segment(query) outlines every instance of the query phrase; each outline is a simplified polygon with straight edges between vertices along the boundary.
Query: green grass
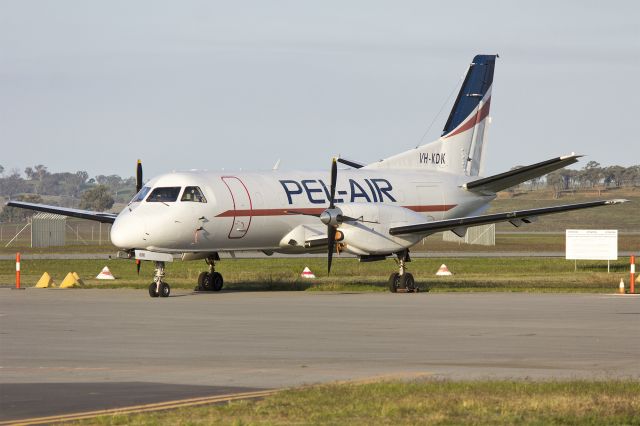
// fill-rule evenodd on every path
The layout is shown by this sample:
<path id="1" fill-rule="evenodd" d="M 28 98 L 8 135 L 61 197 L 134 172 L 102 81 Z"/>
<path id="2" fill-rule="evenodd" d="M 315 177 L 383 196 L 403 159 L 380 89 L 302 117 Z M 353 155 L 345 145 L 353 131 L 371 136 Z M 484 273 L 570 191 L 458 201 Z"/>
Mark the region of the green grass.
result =
<path id="1" fill-rule="evenodd" d="M 81 424 L 112 425 L 200 425 L 204 424 L 245 425 L 353 424 L 408 425 L 422 424 L 449 425 L 471 424 L 476 425 L 627 425 L 640 424 L 640 381 L 553 381 L 545 382 L 517 381 L 426 381 L 422 382 L 382 382 L 366 384 L 333 384 L 284 391 L 257 401 L 239 401 L 220 406 L 213 405 L 142 414 L 106 416 L 81 422 Z"/>
<path id="2" fill-rule="evenodd" d="M 611 264 L 612 273 L 608 274 L 606 262 L 586 261 L 578 262 L 579 269 L 574 273 L 574 262 L 559 258 L 443 258 L 415 259 L 408 266 L 422 290 L 453 292 L 458 291 L 593 292 L 616 292 L 620 278 L 628 279 L 628 262 L 625 258 Z M 335 259 L 331 276 L 326 275 L 326 260 L 322 258 L 273 258 L 269 259 L 247 259 L 223 260 L 217 264 L 217 270 L 223 274 L 225 279 L 225 289 L 237 291 L 273 291 L 284 290 L 307 291 L 387 291 L 387 280 L 390 273 L 398 270 L 395 262 L 391 259 L 382 262 L 360 263 L 355 259 Z M 136 275 L 135 262 L 115 259 L 111 260 L 22 260 L 22 285 L 26 287 L 33 286 L 45 270 L 52 275 L 56 283 L 60 283 L 68 272 L 76 272 L 82 277 L 89 288 L 146 288 L 151 281 L 153 273 L 153 263 L 143 261 L 140 276 Z M 167 264 L 167 280 L 174 289 L 193 289 L 199 273 L 207 268 L 203 261 L 185 262 L 178 261 Z M 15 281 L 15 261 L 0 261 L 0 284 L 10 285 Z M 118 279 L 114 281 L 99 281 L 94 278 L 106 264 Z M 435 272 L 442 263 L 446 263 L 455 276 L 449 277 L 436 277 Z M 300 273 L 306 265 L 319 277 L 315 280 L 300 279 Z"/>
<path id="3" fill-rule="evenodd" d="M 621 205 L 588 209 L 556 214 L 540 217 L 538 222 L 527 225 L 522 229 L 528 232 L 549 231 L 557 231 L 562 232 L 566 229 L 617 229 L 621 231 L 638 231 L 638 222 L 637 218 L 640 199 L 640 188 L 624 188 L 604 191 L 599 195 L 592 193 L 581 193 L 565 195 L 558 199 L 553 199 L 552 192 L 536 191 L 521 194 L 509 199 L 509 193 L 500 193 L 499 198 L 493 201 L 487 213 L 518 210 L 558 205 L 591 201 L 598 199 L 610 199 L 623 198 L 632 201 Z M 511 231 L 515 229 L 508 222 L 497 225 L 496 230 Z"/>
<path id="4" fill-rule="evenodd" d="M 411 252 L 450 253 L 460 252 L 464 253 L 471 252 L 490 253 L 501 252 L 514 253 L 559 252 L 564 254 L 566 237 L 564 232 L 551 234 L 543 233 L 527 232 L 525 233 L 497 233 L 495 237 L 496 241 L 495 246 L 489 246 L 471 245 L 454 242 L 443 241 L 441 233 L 435 234 L 426 238 L 424 244 L 420 243 L 411 248 Z M 640 251 L 640 235 L 634 234 L 618 234 L 618 249 L 620 252 L 627 251 Z"/>

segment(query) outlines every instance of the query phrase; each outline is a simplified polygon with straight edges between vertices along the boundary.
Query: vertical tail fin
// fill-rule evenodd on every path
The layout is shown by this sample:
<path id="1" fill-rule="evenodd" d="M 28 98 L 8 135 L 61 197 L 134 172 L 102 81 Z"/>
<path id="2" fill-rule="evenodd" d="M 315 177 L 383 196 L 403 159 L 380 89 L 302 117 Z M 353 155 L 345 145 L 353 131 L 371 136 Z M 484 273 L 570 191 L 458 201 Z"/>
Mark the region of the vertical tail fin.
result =
<path id="1" fill-rule="evenodd" d="M 458 145 L 467 156 L 462 159 L 463 171 L 470 176 L 477 176 L 481 167 L 483 147 L 490 108 L 492 87 L 496 55 L 477 55 L 471 64 L 443 131 L 441 138 L 452 144 Z"/>
<path id="2" fill-rule="evenodd" d="M 412 150 L 404 152 L 367 166 L 371 168 L 399 168 L 434 169 L 471 176 L 479 175 L 482 165 L 482 158 L 489 119 L 492 86 L 496 59 L 499 55 L 476 55 L 470 65 L 440 138 L 434 142 L 424 145 Z"/>

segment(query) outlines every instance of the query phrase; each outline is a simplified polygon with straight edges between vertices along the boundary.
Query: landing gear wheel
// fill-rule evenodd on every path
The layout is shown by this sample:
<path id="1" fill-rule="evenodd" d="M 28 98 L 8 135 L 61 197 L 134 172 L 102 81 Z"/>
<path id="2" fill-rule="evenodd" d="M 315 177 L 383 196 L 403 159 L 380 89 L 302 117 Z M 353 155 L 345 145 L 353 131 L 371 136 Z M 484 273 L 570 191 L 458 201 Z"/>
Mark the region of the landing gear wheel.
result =
<path id="1" fill-rule="evenodd" d="M 395 294 L 400 286 L 400 277 L 399 273 L 392 273 L 389 278 L 388 282 L 390 291 Z"/>
<path id="2" fill-rule="evenodd" d="M 161 297 L 169 297 L 170 293 L 170 287 L 168 283 L 163 282 L 160 284 L 159 295 Z"/>
<path id="3" fill-rule="evenodd" d="M 215 291 L 219 291 L 222 289 L 224 282 L 223 278 L 221 274 L 217 272 L 213 272 L 212 277 L 212 290 Z"/>
<path id="4" fill-rule="evenodd" d="M 157 286 L 155 282 L 154 282 L 149 285 L 149 289 L 148 287 L 150 297 L 159 297 L 159 294 L 157 290 Z"/>
<path id="5" fill-rule="evenodd" d="M 400 282 L 400 286 L 401 288 L 405 288 L 407 292 L 416 292 L 418 291 L 415 285 L 414 277 L 410 273 L 406 273 L 401 277 Z"/>
<path id="6" fill-rule="evenodd" d="M 205 286 L 204 287 L 205 280 L 208 274 L 207 272 L 201 272 L 198 277 L 197 284 L 195 291 L 206 291 Z"/>
<path id="7" fill-rule="evenodd" d="M 198 282 L 198 288 L 202 291 L 213 291 L 213 281 L 210 273 L 204 272 L 202 272 L 199 277 Z"/>

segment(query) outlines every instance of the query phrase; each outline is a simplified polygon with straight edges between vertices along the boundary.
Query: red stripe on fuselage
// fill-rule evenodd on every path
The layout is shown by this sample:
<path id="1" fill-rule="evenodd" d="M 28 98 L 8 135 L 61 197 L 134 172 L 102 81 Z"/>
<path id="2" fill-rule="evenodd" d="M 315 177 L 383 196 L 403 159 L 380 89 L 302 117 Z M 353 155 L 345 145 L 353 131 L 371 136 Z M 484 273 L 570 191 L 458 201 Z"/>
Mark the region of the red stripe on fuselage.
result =
<path id="1" fill-rule="evenodd" d="M 218 217 L 254 216 L 274 216 L 295 215 L 296 213 L 319 214 L 323 212 L 326 208 L 294 208 L 290 209 L 264 209 L 242 210 L 228 210 L 215 216 Z M 405 206 L 403 207 L 416 212 L 438 212 L 447 211 L 457 206 L 455 205 L 437 205 L 415 206 Z"/>
<path id="2" fill-rule="evenodd" d="M 472 128 L 481 121 L 488 116 L 490 108 L 491 98 L 489 98 L 485 104 L 481 107 L 480 111 L 472 116 L 462 125 L 458 129 L 447 135 L 444 137 L 447 138 L 463 132 Z"/>

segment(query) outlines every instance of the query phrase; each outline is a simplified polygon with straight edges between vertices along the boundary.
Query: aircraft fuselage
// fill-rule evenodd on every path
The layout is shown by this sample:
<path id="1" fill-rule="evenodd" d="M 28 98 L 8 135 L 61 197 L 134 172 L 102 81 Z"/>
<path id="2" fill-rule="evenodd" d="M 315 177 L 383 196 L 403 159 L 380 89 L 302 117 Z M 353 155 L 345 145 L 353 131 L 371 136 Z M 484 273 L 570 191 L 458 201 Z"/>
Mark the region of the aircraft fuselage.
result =
<path id="1" fill-rule="evenodd" d="M 272 171 L 245 173 L 192 171 L 165 174 L 150 181 L 145 187 L 149 188 L 145 200 L 133 202 L 119 214 L 112 228 L 111 235 L 114 244 L 123 249 L 142 249 L 165 252 L 202 252 L 244 250 L 256 250 L 300 253 L 300 247 L 291 247 L 283 238 L 296 227 L 302 225 L 321 230 L 325 229 L 318 218 L 301 214 L 319 214 L 329 206 L 329 178 L 325 172 L 288 172 Z M 469 178 L 454 174 L 423 171 L 361 170 L 339 170 L 334 203 L 338 206 L 344 203 L 382 204 L 408 208 L 430 220 L 438 220 L 480 213 L 494 197 L 477 195 L 460 188 Z M 178 195 L 174 201 L 153 202 L 151 196 L 156 188 L 179 188 Z M 186 188 L 198 187 L 207 202 L 182 201 Z"/>

